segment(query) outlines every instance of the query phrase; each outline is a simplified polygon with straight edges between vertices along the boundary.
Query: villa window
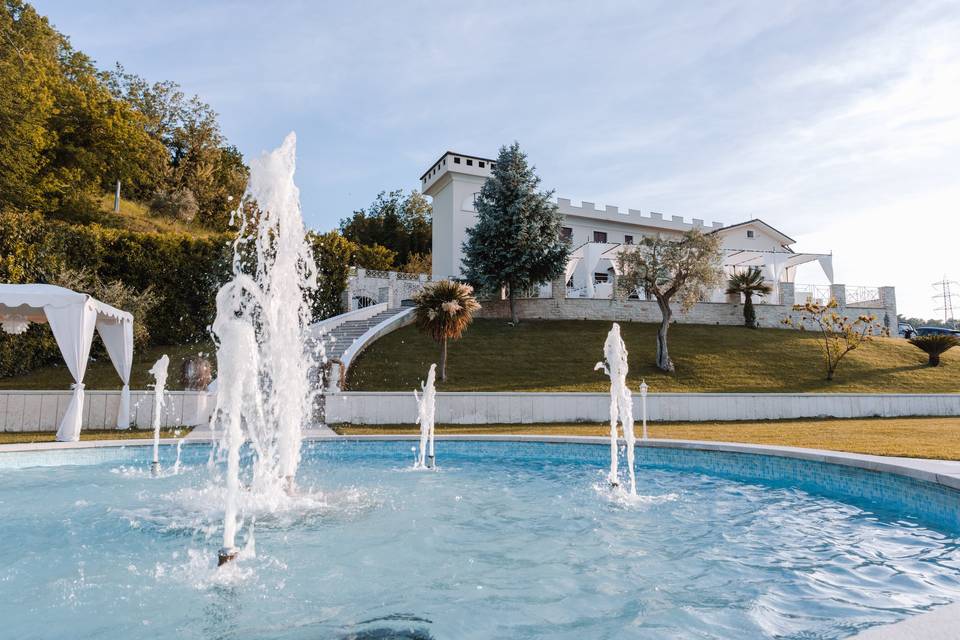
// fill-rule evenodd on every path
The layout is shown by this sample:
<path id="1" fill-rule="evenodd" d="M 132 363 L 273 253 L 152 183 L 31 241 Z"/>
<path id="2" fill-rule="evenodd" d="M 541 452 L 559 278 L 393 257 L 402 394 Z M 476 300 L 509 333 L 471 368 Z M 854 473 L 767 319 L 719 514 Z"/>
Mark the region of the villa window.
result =
<path id="1" fill-rule="evenodd" d="M 461 159 L 458 157 L 454 157 L 454 162 L 455 164 L 459 164 L 461 163 Z"/>
<path id="2" fill-rule="evenodd" d="M 746 233 L 746 237 L 749 238 L 754 238 L 754 231 L 752 230 L 747 230 Z"/>
<path id="3" fill-rule="evenodd" d="M 479 168 L 485 168 L 485 162 L 483 161 L 478 161 L 478 164 Z"/>
<path id="4" fill-rule="evenodd" d="M 573 229 L 570 227 L 562 227 L 560 236 L 563 241 L 568 242 L 572 242 L 573 236 Z"/>
<path id="5" fill-rule="evenodd" d="M 634 243 L 634 239 L 632 235 L 625 235 L 624 238 L 624 244 L 629 245 L 633 245 Z"/>
<path id="6" fill-rule="evenodd" d="M 593 242 L 598 243 L 607 243 L 607 232 L 595 231 L 593 233 Z"/>
<path id="7" fill-rule="evenodd" d="M 467 158 L 466 163 L 468 166 L 472 166 L 473 165 L 473 161 L 472 159 L 468 159 Z"/>
<path id="8" fill-rule="evenodd" d="M 594 274 L 594 283 L 597 284 L 607 283 L 609 280 L 609 274 L 605 272 L 599 272 Z"/>

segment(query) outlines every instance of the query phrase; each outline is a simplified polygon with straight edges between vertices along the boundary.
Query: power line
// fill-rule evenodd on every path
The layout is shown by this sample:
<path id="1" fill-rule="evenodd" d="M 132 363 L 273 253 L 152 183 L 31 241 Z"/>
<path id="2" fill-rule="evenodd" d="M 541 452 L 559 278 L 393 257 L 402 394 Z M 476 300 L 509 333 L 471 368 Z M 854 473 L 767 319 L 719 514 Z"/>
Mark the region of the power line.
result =
<path id="1" fill-rule="evenodd" d="M 940 292 L 933 296 L 933 300 L 940 300 L 942 306 L 936 308 L 935 311 L 942 311 L 945 324 L 954 325 L 954 314 L 952 301 L 953 295 L 951 288 L 953 286 L 960 286 L 956 281 L 948 280 L 946 276 L 941 280 L 931 285 Z"/>

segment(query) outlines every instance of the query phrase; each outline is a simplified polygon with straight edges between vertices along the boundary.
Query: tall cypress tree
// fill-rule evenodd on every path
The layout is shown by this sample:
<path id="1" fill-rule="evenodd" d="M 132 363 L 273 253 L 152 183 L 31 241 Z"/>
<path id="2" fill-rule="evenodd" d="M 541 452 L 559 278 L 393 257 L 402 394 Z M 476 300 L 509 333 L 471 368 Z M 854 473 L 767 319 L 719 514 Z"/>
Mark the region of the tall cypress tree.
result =
<path id="1" fill-rule="evenodd" d="M 516 292 L 547 282 L 563 273 L 569 257 L 569 245 L 561 236 L 562 219 L 555 205 L 550 200 L 554 192 L 538 192 L 540 181 L 518 144 L 501 147 L 495 166 L 476 200 L 477 222 L 468 232 L 463 246 L 465 277 L 483 290 L 495 290 L 505 286 L 508 290 L 512 322 L 516 324 L 518 320 L 515 304 Z"/>

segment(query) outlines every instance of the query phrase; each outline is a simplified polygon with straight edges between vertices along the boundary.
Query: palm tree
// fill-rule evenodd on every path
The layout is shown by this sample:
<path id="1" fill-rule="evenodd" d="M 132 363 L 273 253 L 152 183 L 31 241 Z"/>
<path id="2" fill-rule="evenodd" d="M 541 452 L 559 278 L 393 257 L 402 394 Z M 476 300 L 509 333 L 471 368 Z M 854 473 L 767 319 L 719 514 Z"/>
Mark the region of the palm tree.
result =
<path id="1" fill-rule="evenodd" d="M 928 365 L 932 367 L 940 366 L 940 356 L 948 350 L 956 346 L 960 345 L 960 339 L 956 335 L 948 334 L 932 334 L 934 335 L 918 336 L 910 339 L 909 342 L 923 351 L 928 354 Z"/>
<path id="2" fill-rule="evenodd" d="M 416 305 L 415 317 L 418 328 L 441 344 L 441 351 L 439 368 L 441 382 L 446 380 L 447 341 L 459 339 L 472 321 L 474 312 L 480 309 L 480 304 L 475 300 L 472 286 L 448 280 L 440 280 L 426 285 L 414 298 Z"/>
<path id="3" fill-rule="evenodd" d="M 755 312 L 752 299 L 753 295 L 763 296 L 771 293 L 772 288 L 764 282 L 764 278 L 760 269 L 756 267 L 749 267 L 746 271 L 736 272 L 728 279 L 726 294 L 731 295 L 744 294 L 744 305 L 743 310 L 745 326 L 753 328 L 757 326 Z"/>

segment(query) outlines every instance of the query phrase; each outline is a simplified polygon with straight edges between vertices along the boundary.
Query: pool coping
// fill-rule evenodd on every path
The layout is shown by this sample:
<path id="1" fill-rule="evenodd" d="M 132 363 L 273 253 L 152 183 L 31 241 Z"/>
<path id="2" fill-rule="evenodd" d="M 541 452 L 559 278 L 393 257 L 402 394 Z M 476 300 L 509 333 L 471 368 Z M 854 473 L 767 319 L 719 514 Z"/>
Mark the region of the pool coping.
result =
<path id="1" fill-rule="evenodd" d="M 940 485 L 960 492 L 960 461 L 885 456 L 785 446 L 728 442 L 663 439 L 636 440 L 639 447 L 686 449 L 781 457 L 832 464 L 903 476 Z M 911 640 L 922 636 L 926 640 L 957 640 L 955 631 L 960 624 L 960 601 L 938 607 L 891 624 L 871 628 L 852 636 L 852 640 Z M 451 434 L 435 436 L 438 441 L 538 442 L 558 444 L 580 444 L 609 446 L 609 438 L 601 436 L 569 436 L 502 434 Z M 140 439 L 98 440 L 5 444 L 0 446 L 0 454 L 21 452 L 88 449 L 105 447 L 150 446 L 155 441 L 151 438 Z M 392 441 L 419 441 L 419 434 L 338 435 L 329 431 L 311 430 L 304 435 L 304 442 L 344 441 L 361 442 Z M 160 438 L 160 445 L 175 445 L 182 439 L 186 445 L 210 442 L 211 432 L 195 430 L 188 438 Z"/>

